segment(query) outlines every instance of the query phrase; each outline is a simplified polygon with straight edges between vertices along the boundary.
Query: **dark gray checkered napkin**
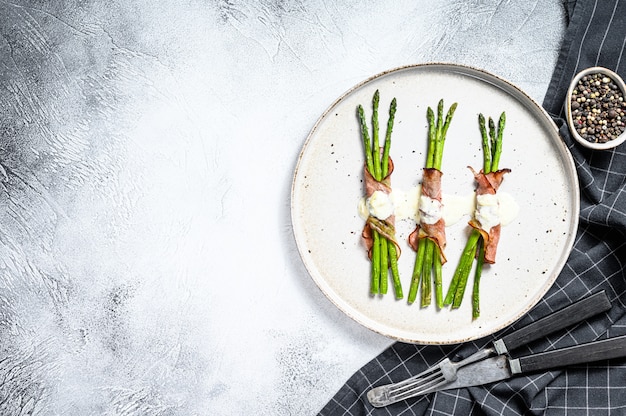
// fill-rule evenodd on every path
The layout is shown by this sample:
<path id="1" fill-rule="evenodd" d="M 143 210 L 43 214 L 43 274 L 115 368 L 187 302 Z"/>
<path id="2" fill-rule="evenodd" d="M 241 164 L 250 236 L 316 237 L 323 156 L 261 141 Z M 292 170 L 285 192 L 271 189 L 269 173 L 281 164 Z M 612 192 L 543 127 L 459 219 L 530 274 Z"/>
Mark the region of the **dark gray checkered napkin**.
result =
<path id="1" fill-rule="evenodd" d="M 581 324 L 568 331 L 534 342 L 521 354 L 626 334 L 626 274 L 624 265 L 626 261 L 626 143 L 614 150 L 595 152 L 581 147 L 572 140 L 564 120 L 564 104 L 566 92 L 572 77 L 581 70 L 593 66 L 604 66 L 626 77 L 626 0 L 568 0 L 565 5 L 569 22 L 556 68 L 543 105 L 554 119 L 576 163 L 581 187 L 581 203 L 580 224 L 574 248 L 564 269 L 551 289 L 532 311 L 511 327 L 494 336 L 456 346 L 425 346 L 395 343 L 351 377 L 319 414 L 324 416 L 345 415 L 510 415 L 532 414 L 546 415 L 626 415 L 626 359 L 612 360 L 529 376 L 524 376 L 484 386 L 445 391 L 378 409 L 371 407 L 365 395 L 371 387 L 401 380 L 418 373 L 446 356 L 466 357 L 505 332 L 525 325 L 594 292 L 605 289 L 612 303 L 612 308 L 608 313 Z"/>

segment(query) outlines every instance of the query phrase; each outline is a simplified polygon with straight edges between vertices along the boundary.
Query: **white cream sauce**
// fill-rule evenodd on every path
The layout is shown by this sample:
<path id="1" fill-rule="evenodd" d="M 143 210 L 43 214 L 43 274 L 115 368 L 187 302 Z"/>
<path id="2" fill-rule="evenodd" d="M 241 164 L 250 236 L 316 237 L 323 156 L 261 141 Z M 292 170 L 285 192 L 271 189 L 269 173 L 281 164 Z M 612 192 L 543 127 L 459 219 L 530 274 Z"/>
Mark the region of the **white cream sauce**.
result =
<path id="1" fill-rule="evenodd" d="M 476 208 L 474 212 L 474 217 L 480 224 L 482 229 L 488 232 L 493 227 L 500 224 L 500 206 L 497 194 L 484 194 L 482 195 L 477 195 L 476 200 Z"/>
<path id="2" fill-rule="evenodd" d="M 385 220 L 390 216 L 394 214 L 394 204 L 390 196 L 386 193 L 377 189 L 366 201 L 366 204 L 369 214 L 381 220 Z"/>
<path id="3" fill-rule="evenodd" d="M 419 198 L 419 204 L 418 202 L 419 212 L 419 216 L 422 223 L 429 224 L 435 224 L 441 219 L 443 215 L 442 202 L 422 194 Z"/>

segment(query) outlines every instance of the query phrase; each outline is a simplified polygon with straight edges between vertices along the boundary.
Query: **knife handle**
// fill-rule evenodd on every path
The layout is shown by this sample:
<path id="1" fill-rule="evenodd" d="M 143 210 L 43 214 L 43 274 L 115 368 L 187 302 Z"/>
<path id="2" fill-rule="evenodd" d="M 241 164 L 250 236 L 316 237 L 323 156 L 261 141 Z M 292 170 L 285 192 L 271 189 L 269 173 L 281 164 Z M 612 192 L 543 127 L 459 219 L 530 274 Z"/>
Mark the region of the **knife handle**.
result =
<path id="1" fill-rule="evenodd" d="M 558 367 L 593 362 L 626 356 L 626 335 L 574 346 L 531 355 L 510 360 L 510 367 L 513 374 L 545 370 Z"/>
<path id="2" fill-rule="evenodd" d="M 546 316 L 537 321 L 511 333 L 494 342 L 494 346 L 498 354 L 503 354 L 515 349 L 532 341 L 536 340 L 556 331 L 582 321 L 601 312 L 608 310 L 611 306 L 607 297 L 605 291 L 600 291 L 574 303 L 556 312 Z"/>

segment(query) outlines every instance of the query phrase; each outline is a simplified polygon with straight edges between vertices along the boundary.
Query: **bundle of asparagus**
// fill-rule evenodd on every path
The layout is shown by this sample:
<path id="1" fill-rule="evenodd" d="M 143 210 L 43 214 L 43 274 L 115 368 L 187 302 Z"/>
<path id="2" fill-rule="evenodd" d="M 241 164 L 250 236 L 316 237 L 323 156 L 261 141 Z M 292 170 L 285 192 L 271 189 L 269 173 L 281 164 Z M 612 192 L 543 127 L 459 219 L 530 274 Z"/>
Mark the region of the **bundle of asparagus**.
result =
<path id="1" fill-rule="evenodd" d="M 403 295 L 397 263 L 400 252 L 395 236 L 395 218 L 392 210 L 382 215 L 378 214 L 374 215 L 370 212 L 362 233 L 371 263 L 371 281 L 370 290 L 372 294 L 386 294 L 388 290 L 388 283 L 389 269 L 391 271 L 396 299 L 401 299 Z M 377 197 L 388 199 L 391 192 L 391 182 L 390 178 L 393 171 L 393 162 L 389 155 L 391 142 L 391 137 L 397 104 L 395 98 L 391 101 L 386 133 L 383 148 L 379 143 L 379 126 L 378 111 L 380 95 L 377 89 L 373 96 L 372 105 L 373 109 L 372 118 L 372 140 L 370 137 L 364 110 L 362 105 L 358 105 L 357 109 L 365 153 L 364 179 L 368 201 Z"/>
<path id="2" fill-rule="evenodd" d="M 445 223 L 442 217 L 441 192 L 441 168 L 444 145 L 449 126 L 457 106 L 457 103 L 452 104 L 447 113 L 444 122 L 443 113 L 444 103 L 443 99 L 438 102 L 437 116 L 436 120 L 432 108 L 428 107 L 427 112 L 427 119 L 429 124 L 428 135 L 428 147 L 422 183 L 421 197 L 419 203 L 420 221 L 415 230 L 409 237 L 409 244 L 417 252 L 408 299 L 408 303 L 413 303 L 417 296 L 418 287 L 421 287 L 421 307 L 430 305 L 432 296 L 431 283 L 431 275 L 434 280 L 436 304 L 439 308 L 443 307 L 442 283 L 442 266 L 446 260 L 444 251 L 446 243 L 445 228 Z"/>
<path id="3" fill-rule="evenodd" d="M 498 169 L 502 150 L 502 141 L 506 118 L 505 112 L 502 112 L 499 121 L 497 131 L 493 119 L 489 118 L 489 131 L 488 133 L 483 114 L 479 114 L 478 121 L 482 138 L 483 158 L 483 166 L 480 172 L 472 171 L 478 186 L 476 191 L 477 201 L 477 208 L 475 217 L 469 222 L 472 230 L 452 279 L 449 289 L 444 300 L 445 305 L 452 305 L 452 309 L 460 307 L 474 259 L 476 259 L 472 298 L 472 316 L 474 320 L 480 316 L 480 303 L 479 286 L 483 268 L 485 263 L 491 264 L 495 263 L 496 252 L 499 239 L 501 226 L 496 215 L 494 219 L 481 214 L 480 198 L 494 200 L 496 193 L 502 182 L 504 174 L 509 173 L 511 169 Z"/>

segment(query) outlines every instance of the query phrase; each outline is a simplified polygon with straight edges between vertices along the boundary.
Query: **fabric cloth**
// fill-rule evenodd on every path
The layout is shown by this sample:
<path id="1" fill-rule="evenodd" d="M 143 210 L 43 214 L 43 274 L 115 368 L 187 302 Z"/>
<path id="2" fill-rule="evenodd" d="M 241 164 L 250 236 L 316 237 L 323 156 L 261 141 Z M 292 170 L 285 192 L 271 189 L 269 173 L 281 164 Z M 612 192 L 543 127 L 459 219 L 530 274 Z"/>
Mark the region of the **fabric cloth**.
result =
<path id="1" fill-rule="evenodd" d="M 353 375 L 320 412 L 319 416 L 353 415 L 580 415 L 613 415 L 626 414 L 626 359 L 617 359 L 570 367 L 566 369 L 519 377 L 483 386 L 443 391 L 378 409 L 371 407 L 365 394 L 373 387 L 402 380 L 420 372 L 447 356 L 457 359 L 465 357 L 511 330 L 521 327 L 592 293 L 605 290 L 612 303 L 611 310 L 558 334 L 536 341 L 515 354 L 520 355 L 626 334 L 626 274 L 624 264 L 626 260 L 626 143 L 610 151 L 592 151 L 582 147 L 572 139 L 565 121 L 564 104 L 569 83 L 576 73 L 588 67 L 601 66 L 611 69 L 624 78 L 626 74 L 626 0 L 581 0 L 565 2 L 567 27 L 559 57 L 543 105 L 554 120 L 575 161 L 581 188 L 581 207 L 579 228 L 572 253 L 552 288 L 530 312 L 511 327 L 492 336 L 460 345 L 430 346 L 395 343 Z"/>

